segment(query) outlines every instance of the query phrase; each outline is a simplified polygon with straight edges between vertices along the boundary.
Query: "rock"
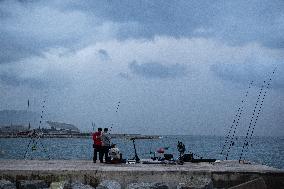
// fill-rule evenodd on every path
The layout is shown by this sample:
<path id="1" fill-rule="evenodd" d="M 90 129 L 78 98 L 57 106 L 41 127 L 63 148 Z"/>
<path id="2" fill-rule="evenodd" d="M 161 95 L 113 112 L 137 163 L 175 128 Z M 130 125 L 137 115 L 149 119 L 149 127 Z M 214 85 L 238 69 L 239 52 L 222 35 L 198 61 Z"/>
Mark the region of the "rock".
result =
<path id="1" fill-rule="evenodd" d="M 177 189 L 213 189 L 213 183 L 211 179 L 206 177 L 192 177 L 185 183 L 179 183 L 179 186 L 178 184 Z"/>
<path id="2" fill-rule="evenodd" d="M 163 183 L 155 183 L 154 186 L 155 189 L 157 188 L 158 189 L 169 189 L 169 186 Z"/>
<path id="3" fill-rule="evenodd" d="M 169 188 L 168 185 L 167 185 L 163 183 L 132 183 L 128 185 L 127 188 L 128 189 L 167 189 Z"/>
<path id="4" fill-rule="evenodd" d="M 120 183 L 116 182 L 118 181 L 110 180 L 105 180 L 101 182 L 96 189 L 121 189 L 121 187 Z"/>
<path id="5" fill-rule="evenodd" d="M 128 189 L 150 189 L 151 185 L 150 183 L 132 183 L 128 185 L 127 188 Z"/>
<path id="6" fill-rule="evenodd" d="M 6 180 L 0 180 L 0 189 L 16 189 L 16 187 L 15 183 L 10 182 L 12 181 Z"/>
<path id="7" fill-rule="evenodd" d="M 50 189 L 63 189 L 67 188 L 68 184 L 68 182 L 66 181 L 61 181 L 59 182 L 52 182 L 50 185 Z"/>
<path id="8" fill-rule="evenodd" d="M 48 184 L 46 183 L 44 182 L 46 181 L 40 180 L 23 180 L 19 181 L 19 187 L 17 188 L 22 189 L 44 189 L 48 188 Z"/>
<path id="9" fill-rule="evenodd" d="M 70 187 L 67 188 L 69 189 L 95 189 L 93 187 L 89 185 L 85 185 L 79 182 L 73 182 L 75 183 L 71 183 Z"/>
<path id="10" fill-rule="evenodd" d="M 255 179 L 241 184 L 230 188 L 228 189 L 244 189 L 248 188 L 253 189 L 266 189 L 267 187 L 265 181 L 262 177 Z"/>

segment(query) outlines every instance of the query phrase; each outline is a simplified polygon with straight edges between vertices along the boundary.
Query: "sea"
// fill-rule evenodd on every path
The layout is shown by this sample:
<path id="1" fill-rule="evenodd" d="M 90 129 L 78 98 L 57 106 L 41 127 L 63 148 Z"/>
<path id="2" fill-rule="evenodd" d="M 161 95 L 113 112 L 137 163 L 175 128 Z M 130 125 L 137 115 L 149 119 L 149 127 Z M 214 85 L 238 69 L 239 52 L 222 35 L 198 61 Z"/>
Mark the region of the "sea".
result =
<path id="1" fill-rule="evenodd" d="M 245 141 L 245 137 L 239 137 L 233 140 L 234 144 L 229 149 L 230 139 L 226 144 L 226 137 L 220 136 L 172 136 L 163 136 L 159 139 L 141 139 L 135 140 L 135 144 L 139 158 L 148 158 L 153 157 L 154 153 L 157 157 L 162 155 L 156 152 L 160 148 L 164 148 L 166 153 L 173 154 L 174 158 L 178 158 L 179 154 L 177 147 L 178 140 L 185 143 L 186 153 L 193 153 L 195 158 L 210 158 L 222 160 L 226 159 L 233 160 L 238 160 L 240 159 L 266 165 L 281 169 L 284 169 L 284 137 L 254 137 L 250 139 L 248 145 L 244 145 Z M 93 150 L 92 146 L 93 142 L 91 138 L 40 138 L 36 140 L 33 140 L 29 138 L 0 138 L 0 159 L 44 159 L 73 160 L 92 160 L 93 154 Z M 134 148 L 133 141 L 125 138 L 120 138 L 118 139 L 112 139 L 112 143 L 115 143 L 123 155 L 123 159 L 132 159 L 134 156 Z"/>

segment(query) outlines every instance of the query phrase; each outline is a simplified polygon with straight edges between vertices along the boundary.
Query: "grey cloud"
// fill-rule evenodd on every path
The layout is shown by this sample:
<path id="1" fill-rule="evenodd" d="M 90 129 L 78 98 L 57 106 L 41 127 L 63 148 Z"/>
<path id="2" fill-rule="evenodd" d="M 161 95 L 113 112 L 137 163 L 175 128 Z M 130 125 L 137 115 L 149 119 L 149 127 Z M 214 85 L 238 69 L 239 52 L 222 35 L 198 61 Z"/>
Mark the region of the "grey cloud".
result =
<path id="1" fill-rule="evenodd" d="M 57 3 L 52 1 L 48 3 L 38 2 L 0 1 L 0 34 L 1 51 L 0 54 L 0 63 L 12 62 L 24 58 L 40 54 L 47 49 L 59 47 L 63 47 L 71 49 L 78 49 L 95 42 L 113 37 L 113 33 L 116 33 L 117 28 L 119 28 L 119 24 L 115 24 L 106 20 L 100 19 L 92 15 L 85 11 L 74 10 L 62 5 L 57 7 Z M 68 4 L 68 1 L 63 1 L 62 4 Z"/>
<path id="2" fill-rule="evenodd" d="M 0 83 L 4 84 L 4 85 L 16 87 L 23 86 L 36 89 L 41 89 L 45 88 L 50 87 L 54 88 L 58 90 L 62 90 L 64 87 L 68 87 L 71 83 L 71 78 L 70 78 L 64 73 L 63 73 L 56 71 L 47 71 L 46 73 L 42 73 L 40 76 L 30 77 L 24 77 L 20 76 L 18 72 L 15 69 L 14 71 L 10 70 L 10 72 L 5 72 L 0 73 Z"/>
<path id="3" fill-rule="evenodd" d="M 215 75 L 224 80 L 227 80 L 233 82 L 237 82 L 245 84 L 247 84 L 251 81 L 254 81 L 254 85 L 259 86 L 263 85 L 263 81 L 267 80 L 272 79 L 271 87 L 274 88 L 284 89 L 284 64 L 276 64 L 268 65 L 253 63 L 244 63 L 242 64 L 216 64 L 211 66 L 211 72 L 212 70 L 215 74 Z M 272 75 L 272 72 L 276 69 L 275 73 L 276 74 Z"/>
<path id="4" fill-rule="evenodd" d="M 112 20 L 116 22 L 128 22 L 130 21 L 138 23 L 139 27 L 135 30 L 131 30 L 128 34 L 122 33 L 123 37 L 152 37 L 156 35 L 184 36 L 188 36 L 192 37 L 197 36 L 220 38 L 232 44 L 239 44 L 256 41 L 273 48 L 283 48 L 284 18 L 283 12 L 284 6 L 284 1 L 278 0 L 269 0 L 259 1 L 255 0 L 249 1 L 242 0 L 238 1 L 231 0 L 225 1 L 221 0 L 213 1 L 201 1 L 197 0 L 189 1 L 185 0 L 175 1 L 162 0 L 152 1 L 141 1 L 139 2 L 128 0 L 120 1 L 95 1 L 80 3 L 74 3 L 72 7 L 82 10 L 92 12 L 97 16 Z M 195 32 L 203 28 L 204 32 Z"/>
<path id="5" fill-rule="evenodd" d="M 135 61 L 133 61 L 133 62 L 128 65 L 130 66 L 128 66 L 132 73 L 146 78 L 159 78 L 163 79 L 164 78 L 173 78 L 182 77 L 186 75 L 186 67 L 183 65 L 179 64 L 169 65 L 165 65 L 158 63 L 145 63 L 139 64 Z"/>
<path id="6" fill-rule="evenodd" d="M 16 87 L 21 86 L 28 86 L 34 88 L 42 88 L 46 87 L 46 82 L 41 80 L 29 78 L 21 78 L 15 75 L 7 74 L 4 73 L 0 74 L 0 82 L 3 84 Z"/>
<path id="7" fill-rule="evenodd" d="M 38 44 L 38 43 L 32 45 L 30 41 L 26 39 L 19 36 L 15 36 L 6 32 L 2 32 L 0 28 L 1 35 L 0 36 L 1 49 L 0 54 L 0 64 L 3 63 L 8 63 L 22 59 L 29 56 L 34 55 L 40 56 L 41 54 L 39 49 L 43 49 L 43 46 Z"/>
<path id="8" fill-rule="evenodd" d="M 259 42 L 272 48 L 283 48 L 284 40 L 284 17 L 283 12 L 284 6 L 284 2 L 279 0 L 267 1 L 206 1 L 169 1 L 165 0 L 153 1 L 140 1 L 140 3 L 128 0 L 116 1 L 71 1 L 65 0 L 59 1 L 15 1 L 0 1 L 0 40 L 1 46 L 0 59 L 0 63 L 6 62 L 10 62 L 33 55 L 38 55 L 46 49 L 54 47 L 64 47 L 72 49 L 77 49 L 100 40 L 108 39 L 106 30 L 109 26 L 105 23 L 113 22 L 116 28 L 109 30 L 115 32 L 114 38 L 136 38 L 147 37 L 151 38 L 158 35 L 197 37 L 219 38 L 229 43 L 236 44 L 240 44 L 250 42 Z"/>

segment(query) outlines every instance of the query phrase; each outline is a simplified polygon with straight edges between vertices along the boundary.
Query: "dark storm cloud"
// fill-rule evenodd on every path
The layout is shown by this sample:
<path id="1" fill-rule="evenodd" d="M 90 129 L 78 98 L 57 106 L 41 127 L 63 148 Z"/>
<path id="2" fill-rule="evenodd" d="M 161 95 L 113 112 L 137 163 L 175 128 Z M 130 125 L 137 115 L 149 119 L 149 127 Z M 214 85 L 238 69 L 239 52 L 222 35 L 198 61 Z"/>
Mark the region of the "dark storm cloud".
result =
<path id="1" fill-rule="evenodd" d="M 0 26 L 0 42 L 1 46 L 0 59 L 0 63 L 4 63 L 16 61 L 20 59 L 40 54 L 48 49 L 62 47 L 70 49 L 77 49 L 83 47 L 96 41 L 105 39 L 110 35 L 112 27 L 112 23 L 108 23 L 107 20 L 103 20 L 97 19 L 94 15 L 90 15 L 88 12 L 73 10 L 64 5 L 69 5 L 68 1 L 63 1 L 60 3 L 54 1 L 50 1 L 47 3 L 43 1 L 15 1 L 0 1 Z"/>
<path id="2" fill-rule="evenodd" d="M 167 78 L 173 78 L 182 77 L 186 75 L 186 67 L 183 65 L 179 64 L 169 65 L 165 65 L 158 63 L 146 63 L 138 64 L 137 62 L 133 61 L 133 62 L 129 64 L 129 68 L 131 71 L 133 73 L 146 78 L 162 78 L 160 79 Z"/>
<path id="3" fill-rule="evenodd" d="M 272 81 L 271 86 L 273 88 L 277 88 L 284 89 L 284 64 L 267 65 L 252 63 L 244 63 L 242 64 L 216 64 L 212 66 L 211 65 L 211 70 L 220 78 L 226 80 L 234 82 L 238 82 L 242 83 L 246 85 L 247 84 L 251 81 L 254 81 L 254 85 L 261 86 L 265 80 L 268 81 L 271 77 Z M 275 69 L 275 73 L 273 76 L 272 73 Z"/>
<path id="4" fill-rule="evenodd" d="M 259 1 L 255 0 L 249 1 L 242 0 L 238 1 L 225 1 L 221 0 L 213 1 L 201 1 L 197 0 L 189 1 L 185 0 L 175 1 L 162 0 L 154 1 L 139 1 L 123 0 L 121 1 L 84 1 L 84 3 L 74 3 L 72 7 L 91 12 L 100 17 L 106 18 L 118 22 L 137 22 L 140 26 L 137 30 L 133 30 L 129 33 L 122 33 L 122 37 L 152 37 L 156 35 L 185 36 L 193 36 L 214 37 L 222 39 L 233 44 L 237 44 L 257 41 L 267 46 L 275 48 L 283 48 L 284 36 L 284 16 L 283 12 L 284 6 L 284 1 L 278 0 L 269 0 Z"/>
<path id="5" fill-rule="evenodd" d="M 46 1 L 5 1 L 0 1 L 0 40 L 1 46 L 0 63 L 14 61 L 26 57 L 39 54 L 45 49 L 58 46 L 72 48 L 91 43 L 95 40 L 104 38 L 104 34 L 98 34 L 97 27 L 108 21 L 115 23 L 123 24 L 116 37 L 129 38 L 153 37 L 157 35 L 200 37 L 218 38 L 224 40 L 229 43 L 236 44 L 251 42 L 259 42 L 267 46 L 274 48 L 283 48 L 284 40 L 284 16 L 283 12 L 284 8 L 284 1 L 279 0 L 249 1 L 201 1 L 197 0 L 189 1 L 185 0 L 175 1 L 164 0 L 152 1 L 134 1 L 130 0 L 114 1 Z"/>

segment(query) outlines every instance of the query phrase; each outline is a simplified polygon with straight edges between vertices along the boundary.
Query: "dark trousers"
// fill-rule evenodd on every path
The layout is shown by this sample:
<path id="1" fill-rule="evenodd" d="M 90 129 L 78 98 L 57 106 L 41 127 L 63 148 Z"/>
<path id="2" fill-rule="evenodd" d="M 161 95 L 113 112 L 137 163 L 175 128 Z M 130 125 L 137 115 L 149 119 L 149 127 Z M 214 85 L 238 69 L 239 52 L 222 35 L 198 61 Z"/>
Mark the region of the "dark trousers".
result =
<path id="1" fill-rule="evenodd" d="M 103 146 L 103 151 L 105 158 L 105 162 L 110 162 L 110 158 L 109 158 L 108 154 L 110 147 L 111 146 Z"/>
<path id="2" fill-rule="evenodd" d="M 97 153 L 99 153 L 99 159 L 102 164 L 103 162 L 103 158 L 104 152 L 102 146 L 96 145 L 92 146 L 94 147 L 94 151 L 93 162 L 96 162 L 97 158 Z"/>

